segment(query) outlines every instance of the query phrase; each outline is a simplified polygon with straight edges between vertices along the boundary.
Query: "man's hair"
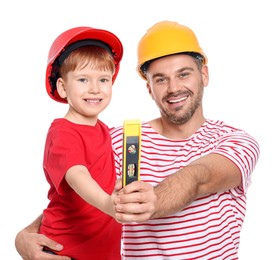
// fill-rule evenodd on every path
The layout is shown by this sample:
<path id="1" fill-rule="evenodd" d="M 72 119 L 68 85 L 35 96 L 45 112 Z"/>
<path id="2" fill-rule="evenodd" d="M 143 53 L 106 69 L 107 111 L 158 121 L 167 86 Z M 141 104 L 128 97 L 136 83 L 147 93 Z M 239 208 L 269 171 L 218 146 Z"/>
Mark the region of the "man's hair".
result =
<path id="1" fill-rule="evenodd" d="M 168 56 L 179 54 L 185 54 L 190 56 L 193 57 L 194 60 L 197 65 L 197 66 L 199 70 L 200 71 L 202 67 L 204 58 L 203 57 L 203 56 L 198 53 L 190 52 L 184 52 L 182 53 L 178 53 L 167 55 Z M 146 75 L 147 71 L 149 67 L 152 62 L 161 58 L 165 57 L 167 56 L 163 56 L 146 62 L 140 68 L 144 75 Z"/>

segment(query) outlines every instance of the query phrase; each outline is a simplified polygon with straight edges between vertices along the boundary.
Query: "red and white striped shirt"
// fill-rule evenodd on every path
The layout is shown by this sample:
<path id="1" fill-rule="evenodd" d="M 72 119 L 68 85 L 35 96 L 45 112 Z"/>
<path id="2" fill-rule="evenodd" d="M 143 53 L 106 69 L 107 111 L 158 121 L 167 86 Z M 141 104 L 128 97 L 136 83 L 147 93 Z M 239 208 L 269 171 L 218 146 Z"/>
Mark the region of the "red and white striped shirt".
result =
<path id="1" fill-rule="evenodd" d="M 146 122 L 142 122 L 141 161 L 141 180 L 156 185 L 168 176 L 202 156 L 211 153 L 221 154 L 234 162 L 238 167 L 242 175 L 242 184 L 238 187 L 224 192 L 211 194 L 199 198 L 179 212 L 170 216 L 151 220 L 144 223 L 123 224 L 123 259 L 231 259 L 238 259 L 238 252 L 240 237 L 240 233 L 246 210 L 246 192 L 250 184 L 251 174 L 257 162 L 259 155 L 259 146 L 255 139 L 245 132 L 227 125 L 223 122 L 207 120 L 192 136 L 186 139 L 169 139 L 157 133 Z M 122 149 L 123 131 L 121 127 L 111 129 L 112 141 L 116 159 L 116 172 L 121 176 L 122 168 Z"/>

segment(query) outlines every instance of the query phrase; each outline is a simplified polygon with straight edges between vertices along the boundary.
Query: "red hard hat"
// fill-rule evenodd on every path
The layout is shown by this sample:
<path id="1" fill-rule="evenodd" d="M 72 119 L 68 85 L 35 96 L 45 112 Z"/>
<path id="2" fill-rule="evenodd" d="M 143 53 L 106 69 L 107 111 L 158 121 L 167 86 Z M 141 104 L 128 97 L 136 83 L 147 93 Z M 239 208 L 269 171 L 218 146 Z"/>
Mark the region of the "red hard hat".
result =
<path id="1" fill-rule="evenodd" d="M 76 48 L 87 45 L 97 45 L 102 47 L 106 49 L 111 52 L 114 58 L 116 68 L 113 77 L 113 83 L 117 76 L 119 70 L 120 62 L 122 58 L 123 54 L 123 47 L 121 42 L 116 35 L 108 31 L 100 29 L 96 29 L 91 27 L 75 27 L 64 32 L 57 37 L 53 43 L 49 51 L 48 58 L 46 73 L 46 89 L 49 96 L 56 101 L 64 103 L 67 103 L 67 101 L 61 98 L 57 92 L 56 87 L 56 82 L 58 75 L 58 66 L 62 64 L 56 65 L 57 61 L 61 55 L 66 50 L 69 45 L 73 46 L 74 43 L 79 42 L 81 43 Z"/>

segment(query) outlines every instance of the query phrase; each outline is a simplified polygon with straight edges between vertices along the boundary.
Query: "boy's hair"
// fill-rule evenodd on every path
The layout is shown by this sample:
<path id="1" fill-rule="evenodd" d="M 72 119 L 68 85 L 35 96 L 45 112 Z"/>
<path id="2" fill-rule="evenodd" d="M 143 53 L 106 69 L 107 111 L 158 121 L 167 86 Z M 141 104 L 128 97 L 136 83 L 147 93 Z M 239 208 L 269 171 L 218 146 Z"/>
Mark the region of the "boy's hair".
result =
<path id="1" fill-rule="evenodd" d="M 83 46 L 71 52 L 67 58 L 63 62 L 59 69 L 59 77 L 64 77 L 68 72 L 77 70 L 78 69 L 82 69 L 89 65 L 91 69 L 105 71 L 111 71 L 113 76 L 115 72 L 115 65 L 113 56 L 108 51 L 101 47 L 97 46 Z"/>

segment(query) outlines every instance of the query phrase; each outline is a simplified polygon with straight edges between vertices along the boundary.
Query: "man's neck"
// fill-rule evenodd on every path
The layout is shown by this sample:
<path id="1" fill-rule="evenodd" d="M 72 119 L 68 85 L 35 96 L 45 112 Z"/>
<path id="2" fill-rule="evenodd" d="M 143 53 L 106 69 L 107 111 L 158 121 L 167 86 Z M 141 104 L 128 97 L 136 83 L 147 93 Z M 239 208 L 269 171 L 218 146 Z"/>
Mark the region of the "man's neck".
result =
<path id="1" fill-rule="evenodd" d="M 203 115 L 198 116 L 194 115 L 189 121 L 183 124 L 175 124 L 161 117 L 150 121 L 148 122 L 153 129 L 161 135 L 167 138 L 174 139 L 186 139 L 190 137 L 203 125 L 206 120 Z"/>

